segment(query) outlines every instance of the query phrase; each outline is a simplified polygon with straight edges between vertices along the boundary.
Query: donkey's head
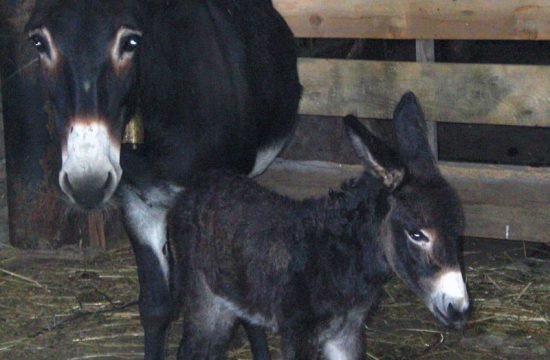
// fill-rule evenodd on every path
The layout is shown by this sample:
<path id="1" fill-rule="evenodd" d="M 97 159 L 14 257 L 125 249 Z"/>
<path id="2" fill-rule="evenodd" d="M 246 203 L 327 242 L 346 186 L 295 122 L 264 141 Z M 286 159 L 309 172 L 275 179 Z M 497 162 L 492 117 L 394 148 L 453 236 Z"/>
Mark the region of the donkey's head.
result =
<path id="1" fill-rule="evenodd" d="M 26 27 L 30 41 L 38 53 L 43 81 L 48 93 L 57 132 L 61 141 L 62 167 L 59 176 L 60 187 L 70 200 L 84 208 L 94 208 L 102 206 L 113 194 L 121 178 L 122 170 L 119 163 L 122 133 L 125 123 L 135 110 L 135 85 L 137 69 L 136 54 L 142 33 L 142 27 L 136 1 L 121 0 L 117 1 L 102 0 L 92 1 L 70 0 L 38 0 L 36 6 Z"/>
<path id="2" fill-rule="evenodd" d="M 386 261 L 402 281 L 420 297 L 435 316 L 446 325 L 457 328 L 463 327 L 466 313 L 469 307 L 469 301 L 458 258 L 458 240 L 463 228 L 463 214 L 457 195 L 440 174 L 433 157 L 425 134 L 425 123 L 421 110 L 413 93 L 407 93 L 402 98 L 395 111 L 393 118 L 398 145 L 397 154 L 375 137 L 353 116 L 348 116 L 344 120 L 348 134 L 357 153 L 363 160 L 368 171 L 376 176 L 381 178 L 388 190 L 388 211 L 382 223 L 380 237 Z"/>

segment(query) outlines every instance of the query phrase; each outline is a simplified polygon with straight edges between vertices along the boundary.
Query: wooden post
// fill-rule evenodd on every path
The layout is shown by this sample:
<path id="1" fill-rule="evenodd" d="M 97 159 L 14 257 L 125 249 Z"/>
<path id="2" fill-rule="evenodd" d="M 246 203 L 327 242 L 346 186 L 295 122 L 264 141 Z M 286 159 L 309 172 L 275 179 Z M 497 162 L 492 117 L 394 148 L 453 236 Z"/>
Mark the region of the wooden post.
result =
<path id="1" fill-rule="evenodd" d="M 431 63 L 435 62 L 434 40 L 416 40 L 416 62 L 426 62 Z M 436 160 L 438 157 L 437 134 L 437 123 L 434 121 L 427 121 L 427 134 L 429 143 Z"/>
<path id="2" fill-rule="evenodd" d="M 87 215 L 88 223 L 88 231 L 90 239 L 90 247 L 95 248 L 99 248 L 103 250 L 107 249 L 105 233 L 104 219 L 103 215 L 101 211 L 92 211 Z"/>

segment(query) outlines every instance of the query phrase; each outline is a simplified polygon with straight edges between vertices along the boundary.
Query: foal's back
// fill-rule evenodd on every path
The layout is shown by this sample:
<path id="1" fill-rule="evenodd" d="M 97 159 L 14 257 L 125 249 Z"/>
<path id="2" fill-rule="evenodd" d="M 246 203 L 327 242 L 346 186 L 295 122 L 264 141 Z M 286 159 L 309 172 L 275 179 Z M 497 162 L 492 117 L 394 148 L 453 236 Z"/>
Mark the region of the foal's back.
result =
<path id="1" fill-rule="evenodd" d="M 183 194 L 169 216 L 169 228 L 177 228 L 177 234 L 172 234 L 176 248 L 176 257 L 183 269 L 191 269 L 203 273 L 206 281 L 215 293 L 227 294 L 239 301 L 246 297 L 257 297 L 256 305 L 272 302 L 272 292 L 284 285 L 287 280 L 286 272 L 289 266 L 300 266 L 291 262 L 301 261 L 304 246 L 303 229 L 311 214 L 309 209 L 314 206 L 314 202 L 300 202 L 292 200 L 261 187 L 255 182 L 244 176 L 227 171 L 213 171 L 200 176 L 200 181 Z M 244 294 L 251 289 L 260 289 L 258 294 Z"/>

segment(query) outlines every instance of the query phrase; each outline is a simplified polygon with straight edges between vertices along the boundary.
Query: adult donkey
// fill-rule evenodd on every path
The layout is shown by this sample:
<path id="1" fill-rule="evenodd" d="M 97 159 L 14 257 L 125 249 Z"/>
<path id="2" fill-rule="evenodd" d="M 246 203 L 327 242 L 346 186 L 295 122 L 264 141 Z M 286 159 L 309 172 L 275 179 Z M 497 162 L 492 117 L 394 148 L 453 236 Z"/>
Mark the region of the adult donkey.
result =
<path id="1" fill-rule="evenodd" d="M 164 357 L 166 330 L 174 314 L 171 253 L 165 234 L 165 214 L 175 196 L 185 185 L 191 174 L 210 168 L 230 168 L 252 176 L 263 171 L 286 143 L 294 127 L 301 88 L 297 75 L 295 46 L 291 32 L 269 0 L 186 0 L 177 1 L 131 0 L 38 0 L 27 26 L 28 35 L 39 55 L 43 82 L 47 89 L 62 150 L 62 166 L 59 176 L 60 187 L 74 205 L 83 209 L 101 209 L 117 192 L 137 262 L 140 287 L 140 314 L 145 333 L 145 357 L 151 359 Z M 121 141 L 126 126 L 140 109 L 144 130 L 144 144 L 137 150 L 122 146 Z M 264 333 L 246 325 L 256 357 L 267 356 Z"/>

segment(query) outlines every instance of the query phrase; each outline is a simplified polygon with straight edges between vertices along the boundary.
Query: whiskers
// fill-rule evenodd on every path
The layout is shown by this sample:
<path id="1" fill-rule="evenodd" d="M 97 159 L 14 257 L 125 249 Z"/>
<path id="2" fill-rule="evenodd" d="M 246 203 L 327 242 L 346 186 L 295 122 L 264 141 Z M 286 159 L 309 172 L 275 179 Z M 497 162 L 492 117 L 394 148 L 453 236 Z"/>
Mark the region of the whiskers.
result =
<path id="1" fill-rule="evenodd" d="M 39 60 L 38 56 L 25 64 L 21 66 L 15 71 L 4 79 L 2 81 L 2 88 L 4 88 L 9 82 L 15 78 L 16 78 L 16 76 L 32 66 L 39 61 Z"/>
<path id="2" fill-rule="evenodd" d="M 71 201 L 67 196 L 63 194 L 61 190 L 57 189 L 57 195 L 59 200 L 63 201 L 65 209 L 64 220 L 70 216 L 75 216 L 84 217 L 92 213 L 103 217 L 107 219 L 118 216 L 119 212 L 119 207 L 118 202 L 113 198 L 103 205 L 103 207 L 99 209 L 94 209 L 92 210 L 83 208 Z"/>
<path id="3" fill-rule="evenodd" d="M 93 213 L 102 218 L 104 222 L 106 222 L 112 219 L 116 219 L 120 214 L 119 208 L 116 202 L 111 199 L 111 200 L 106 203 L 101 209 L 97 209 L 93 211 Z"/>
<path id="4" fill-rule="evenodd" d="M 120 212 L 116 202 L 112 200 L 106 203 L 102 208 L 90 210 L 84 209 L 73 203 L 59 191 L 58 193 L 64 200 L 66 206 L 64 207 L 63 222 L 74 221 L 78 222 L 82 237 L 80 241 L 80 246 L 83 246 L 82 240 L 88 237 L 88 245 L 92 248 L 107 250 L 106 225 L 114 219 L 115 220 L 120 218 Z"/>

